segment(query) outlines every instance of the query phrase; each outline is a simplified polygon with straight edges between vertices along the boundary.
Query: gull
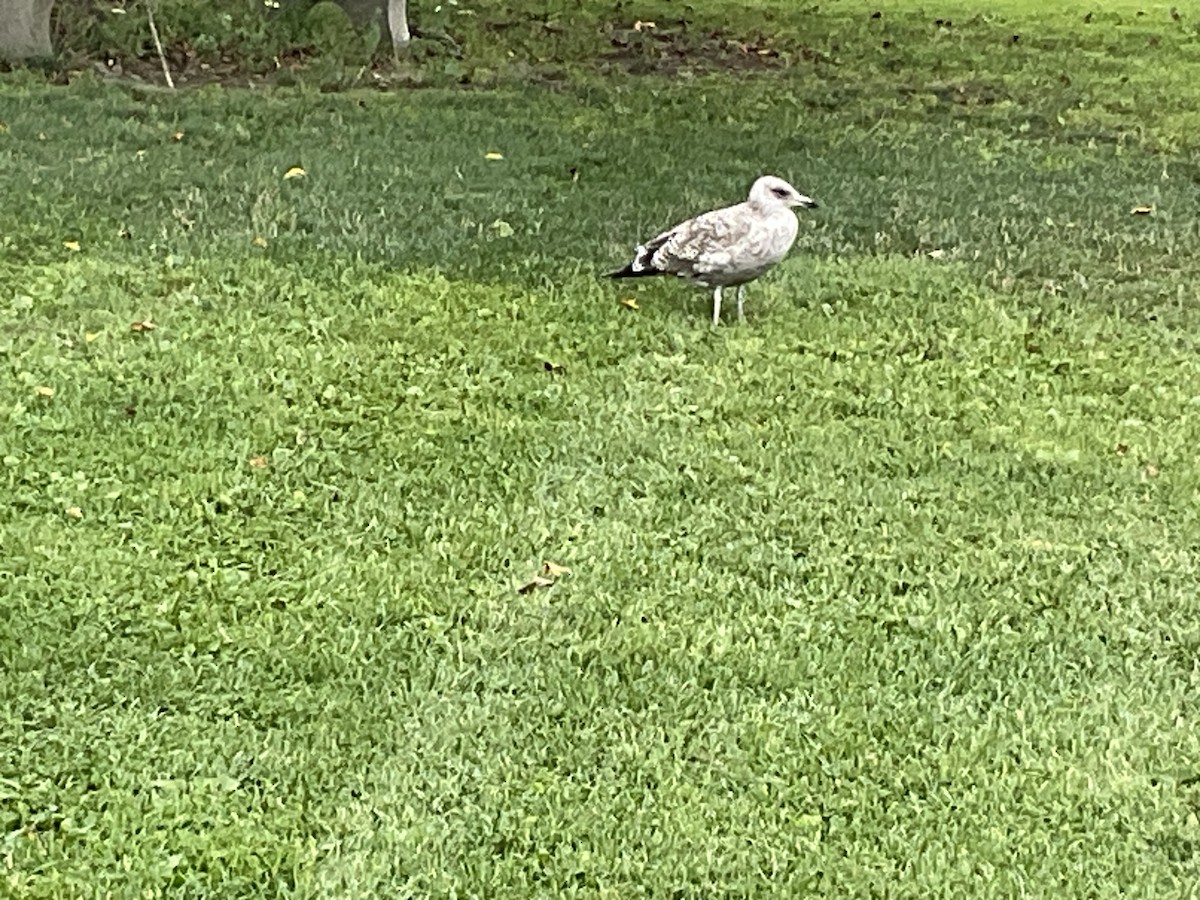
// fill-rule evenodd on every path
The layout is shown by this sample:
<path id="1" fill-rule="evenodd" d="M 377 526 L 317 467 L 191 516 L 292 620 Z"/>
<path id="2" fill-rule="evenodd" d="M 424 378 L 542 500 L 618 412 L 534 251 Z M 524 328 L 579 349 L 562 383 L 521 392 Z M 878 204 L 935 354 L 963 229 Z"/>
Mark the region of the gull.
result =
<path id="1" fill-rule="evenodd" d="M 701 286 L 713 288 L 713 325 L 719 324 L 723 288 L 736 286 L 738 318 L 744 320 L 744 285 L 757 278 L 785 258 L 797 235 L 799 226 L 793 208 L 816 208 L 819 204 L 779 177 L 765 175 L 755 181 L 745 202 L 707 212 L 683 222 L 636 247 L 633 260 L 624 267 L 607 274 L 612 278 L 676 275 Z"/>

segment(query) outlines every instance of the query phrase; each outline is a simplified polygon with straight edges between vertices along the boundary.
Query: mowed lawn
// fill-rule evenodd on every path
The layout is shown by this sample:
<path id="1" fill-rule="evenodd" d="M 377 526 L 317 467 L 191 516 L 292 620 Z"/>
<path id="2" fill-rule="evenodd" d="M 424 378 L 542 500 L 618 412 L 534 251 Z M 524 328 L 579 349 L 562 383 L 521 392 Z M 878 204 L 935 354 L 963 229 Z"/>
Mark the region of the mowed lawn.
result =
<path id="1" fill-rule="evenodd" d="M 729 73 L 592 71 L 526 85 L 322 93 L 310 88 L 165 92 L 5 75 L 0 92 L 0 897 L 1198 897 L 1200 889 L 1200 185 L 1196 23 L 1124 4 L 1086 31 L 1075 15 L 1006 3 L 1007 14 L 934 25 L 932 9 L 890 2 L 879 20 L 852 3 L 790 14 L 780 3 L 749 12 L 842 53 Z M 748 323 L 710 326 L 707 294 L 675 282 L 608 283 L 636 241 L 696 211 L 738 200 L 761 172 L 781 174 L 818 200 L 787 263 L 748 289 Z M 892 67 L 875 55 L 899 34 L 906 54 Z"/>

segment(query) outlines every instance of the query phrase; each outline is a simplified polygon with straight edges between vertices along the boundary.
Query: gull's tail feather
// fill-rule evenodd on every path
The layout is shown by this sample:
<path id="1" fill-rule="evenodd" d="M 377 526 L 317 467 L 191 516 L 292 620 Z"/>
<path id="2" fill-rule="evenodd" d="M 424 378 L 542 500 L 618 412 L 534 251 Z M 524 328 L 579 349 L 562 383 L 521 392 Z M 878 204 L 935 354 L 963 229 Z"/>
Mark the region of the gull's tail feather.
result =
<path id="1" fill-rule="evenodd" d="M 615 279 L 658 276 L 667 274 L 663 271 L 648 267 L 639 267 L 635 260 L 620 269 L 605 274 L 607 277 Z"/>
<path id="2" fill-rule="evenodd" d="M 664 270 L 655 266 L 654 257 L 656 252 L 670 235 L 669 231 L 642 245 L 638 245 L 634 252 L 634 259 L 622 268 L 606 274 L 609 278 L 649 277 L 667 274 Z"/>
<path id="3" fill-rule="evenodd" d="M 653 255 L 653 250 L 644 245 L 640 245 L 635 249 L 634 258 L 627 265 L 620 269 L 607 273 L 607 277 L 616 279 L 623 278 L 656 276 L 664 273 L 660 270 L 655 268 L 652 261 Z"/>

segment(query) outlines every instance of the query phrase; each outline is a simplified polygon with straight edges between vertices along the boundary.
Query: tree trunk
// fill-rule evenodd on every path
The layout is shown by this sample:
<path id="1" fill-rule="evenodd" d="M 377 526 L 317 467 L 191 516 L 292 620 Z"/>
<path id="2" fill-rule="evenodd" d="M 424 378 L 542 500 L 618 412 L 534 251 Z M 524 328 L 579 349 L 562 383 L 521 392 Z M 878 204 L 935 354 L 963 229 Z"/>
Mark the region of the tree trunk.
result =
<path id="1" fill-rule="evenodd" d="M 52 56 L 53 51 L 50 34 L 50 14 L 54 0 L 0 0 L 0 58 L 15 60 Z"/>
<path id="2" fill-rule="evenodd" d="M 407 21 L 407 0 L 388 0 L 388 6 L 387 10 L 389 31 L 392 39 L 393 49 L 398 50 L 407 47 L 411 39 Z"/>

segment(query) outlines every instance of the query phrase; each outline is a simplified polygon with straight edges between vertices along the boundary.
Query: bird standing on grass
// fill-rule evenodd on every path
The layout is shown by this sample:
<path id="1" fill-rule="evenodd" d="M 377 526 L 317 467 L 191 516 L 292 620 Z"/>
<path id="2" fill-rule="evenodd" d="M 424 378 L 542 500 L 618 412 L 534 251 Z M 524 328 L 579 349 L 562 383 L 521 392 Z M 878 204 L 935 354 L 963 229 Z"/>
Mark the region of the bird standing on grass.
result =
<path id="1" fill-rule="evenodd" d="M 797 235 L 798 222 L 792 210 L 797 207 L 816 208 L 818 204 L 782 179 L 768 174 L 755 181 L 745 202 L 704 213 L 662 233 L 636 248 L 633 260 L 623 268 L 608 274 L 612 278 L 676 275 L 699 285 L 713 288 L 713 325 L 719 322 L 723 288 L 737 286 L 738 321 L 744 320 L 744 285 L 757 278 L 785 258 Z"/>

